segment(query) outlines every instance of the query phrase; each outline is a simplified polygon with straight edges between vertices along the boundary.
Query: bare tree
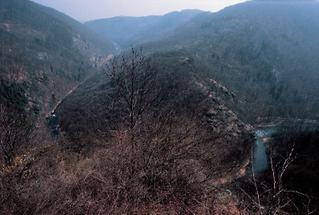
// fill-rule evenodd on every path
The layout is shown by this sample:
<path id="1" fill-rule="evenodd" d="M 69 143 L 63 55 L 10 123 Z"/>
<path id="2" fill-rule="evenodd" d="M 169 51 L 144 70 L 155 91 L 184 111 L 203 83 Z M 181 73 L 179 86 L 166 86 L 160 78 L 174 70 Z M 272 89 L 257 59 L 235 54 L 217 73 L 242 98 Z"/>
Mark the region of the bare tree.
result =
<path id="1" fill-rule="evenodd" d="M 0 50 L 0 78 L 6 80 L 17 82 L 21 82 L 25 79 L 27 75 L 25 71 L 25 67 L 18 56 L 13 52 L 8 53 L 7 54 L 5 50 Z"/>
<path id="2" fill-rule="evenodd" d="M 311 196 L 296 190 L 287 189 L 284 185 L 283 180 L 290 167 L 296 158 L 295 151 L 295 144 L 290 149 L 286 157 L 279 160 L 274 161 L 274 155 L 271 149 L 269 158 L 270 162 L 270 172 L 269 170 L 270 177 L 269 181 L 262 181 L 258 180 L 255 174 L 254 169 L 252 164 L 252 176 L 251 183 L 253 187 L 254 191 L 254 195 L 249 194 L 242 189 L 243 192 L 250 201 L 252 205 L 252 210 L 261 215 L 264 214 L 291 214 L 291 211 L 295 211 L 300 214 L 299 208 L 295 203 L 294 197 L 300 197 L 304 199 L 308 202 L 308 205 L 305 205 L 304 213 L 309 214 L 314 214 L 315 211 L 312 211 L 309 205 L 311 201 Z"/>
<path id="3" fill-rule="evenodd" d="M 27 144 L 30 139 L 31 129 L 32 127 L 29 122 L 25 113 L 22 113 L 19 111 L 14 110 L 14 108 L 8 108 L 5 104 L 0 104 L 0 159 L 7 165 L 11 164 L 18 150 L 23 144 Z"/>
<path id="4" fill-rule="evenodd" d="M 157 73 L 156 69 L 152 68 L 150 63 L 143 54 L 142 50 L 138 50 L 132 49 L 131 52 L 120 57 L 114 58 L 108 66 L 106 72 L 107 75 L 110 79 L 116 90 L 118 96 L 118 100 L 123 102 L 127 112 L 127 116 L 126 119 L 128 123 L 130 128 L 132 129 L 140 119 L 144 112 L 157 101 L 159 96 L 157 86 Z"/>

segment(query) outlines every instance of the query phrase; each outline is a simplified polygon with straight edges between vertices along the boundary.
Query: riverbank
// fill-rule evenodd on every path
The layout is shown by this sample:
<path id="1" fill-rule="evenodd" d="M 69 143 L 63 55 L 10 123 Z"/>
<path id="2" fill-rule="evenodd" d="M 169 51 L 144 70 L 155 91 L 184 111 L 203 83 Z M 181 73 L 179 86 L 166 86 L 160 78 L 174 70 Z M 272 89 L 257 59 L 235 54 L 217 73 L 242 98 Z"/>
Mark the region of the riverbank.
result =
<path id="1" fill-rule="evenodd" d="M 261 153 L 263 157 L 261 166 L 255 158 L 252 165 L 264 169 L 260 172 L 254 172 L 257 174 L 244 177 L 238 180 L 235 184 L 239 194 L 243 193 L 241 198 L 245 199 L 245 203 L 250 202 L 249 205 L 253 205 L 257 211 L 261 208 L 267 213 L 271 214 L 278 210 L 290 214 L 308 214 L 313 211 L 319 211 L 319 187 L 318 183 L 319 179 L 319 157 L 316 155 L 319 154 L 319 128 L 315 123 L 303 122 L 300 124 L 294 124 L 263 128 L 259 127 L 256 131 L 257 135 L 256 144 L 256 148 L 260 147 L 260 144 L 263 145 L 262 149 L 265 152 L 254 154 L 260 157 Z M 266 155 L 267 162 L 264 160 Z M 266 131 L 272 131 L 269 133 Z"/>

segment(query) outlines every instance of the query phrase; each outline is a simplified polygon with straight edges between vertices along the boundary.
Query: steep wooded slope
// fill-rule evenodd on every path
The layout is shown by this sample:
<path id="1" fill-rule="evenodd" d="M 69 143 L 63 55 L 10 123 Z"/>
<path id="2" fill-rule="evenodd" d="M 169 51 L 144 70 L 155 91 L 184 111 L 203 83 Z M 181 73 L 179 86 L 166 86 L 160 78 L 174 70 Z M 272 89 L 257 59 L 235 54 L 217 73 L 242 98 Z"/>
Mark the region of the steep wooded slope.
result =
<path id="1" fill-rule="evenodd" d="M 178 50 L 186 57 L 192 59 L 196 65 L 204 66 L 208 70 L 207 74 L 212 78 L 220 82 L 236 95 L 236 103 L 232 106 L 239 110 L 244 118 L 254 121 L 259 117 L 285 117 L 308 118 L 318 118 L 319 114 L 317 110 L 319 106 L 318 100 L 319 60 L 319 4 L 315 1 L 252 1 L 227 8 L 217 13 L 207 13 L 197 16 L 185 25 L 177 29 L 169 39 L 142 45 L 152 52 Z"/>
<path id="2" fill-rule="evenodd" d="M 1 98 L 9 97 L 7 91 L 11 89 L 10 94 L 14 93 L 16 87 L 10 87 L 16 84 L 20 85 L 25 92 L 24 94 L 27 99 L 28 107 L 39 113 L 44 113 L 49 111 L 57 102 L 62 97 L 73 87 L 83 80 L 90 74 L 95 71 L 94 64 L 98 56 L 107 56 L 115 50 L 113 44 L 107 41 L 100 39 L 88 30 L 85 26 L 65 15 L 52 9 L 37 4 L 27 0 L 4 0 L 0 2 L 0 39 L 1 43 L 0 58 L 0 77 L 2 81 L 1 88 Z"/>

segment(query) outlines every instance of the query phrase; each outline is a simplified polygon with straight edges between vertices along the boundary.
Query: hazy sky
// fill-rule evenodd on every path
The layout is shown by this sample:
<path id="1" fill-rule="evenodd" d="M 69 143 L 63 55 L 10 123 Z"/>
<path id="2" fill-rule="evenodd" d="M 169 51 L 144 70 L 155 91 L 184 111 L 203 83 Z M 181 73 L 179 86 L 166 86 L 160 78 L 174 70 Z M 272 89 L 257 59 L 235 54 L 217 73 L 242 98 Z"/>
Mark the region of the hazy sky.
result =
<path id="1" fill-rule="evenodd" d="M 52 7 L 73 17 L 80 21 L 85 21 L 100 18 L 110 17 L 123 15 L 130 16 L 157 15 L 164 14 L 172 11 L 186 9 L 199 9 L 207 11 L 217 11 L 227 6 L 246 1 L 244 0 L 32 0 L 41 4 Z"/>

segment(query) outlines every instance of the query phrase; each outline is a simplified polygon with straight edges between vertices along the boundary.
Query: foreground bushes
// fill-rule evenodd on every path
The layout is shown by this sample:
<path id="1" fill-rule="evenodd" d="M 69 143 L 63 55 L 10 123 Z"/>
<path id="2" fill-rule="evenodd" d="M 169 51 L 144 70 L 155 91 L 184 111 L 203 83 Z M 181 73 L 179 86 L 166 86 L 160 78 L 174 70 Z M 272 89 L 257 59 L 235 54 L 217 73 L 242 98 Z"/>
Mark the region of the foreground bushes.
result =
<path id="1" fill-rule="evenodd" d="M 132 153 L 130 146 L 123 142 L 106 150 L 100 150 L 86 157 L 77 154 L 63 153 L 55 146 L 39 149 L 10 171 L 2 172 L 0 179 L 1 194 L 0 199 L 0 211 L 5 214 L 94 214 L 98 213 L 107 214 L 160 214 L 164 213 L 173 214 L 191 214 L 197 212 L 205 214 L 211 214 L 220 207 L 220 203 L 214 207 L 214 202 L 217 201 L 216 190 L 198 181 L 187 171 L 183 171 L 182 166 L 178 167 L 178 162 L 170 168 L 167 163 L 153 162 L 149 167 L 145 167 L 143 162 L 136 159 L 141 152 Z"/>
<path id="2" fill-rule="evenodd" d="M 61 138 L 60 146 L 38 147 L 19 165 L 4 172 L 1 180 L 2 186 L 6 188 L 1 200 L 1 209 L 7 213 L 54 214 L 163 214 L 208 214 L 221 213 L 228 210 L 228 206 L 222 207 L 220 205 L 235 204 L 236 201 L 213 186 L 225 180 L 223 176 L 232 179 L 247 159 L 248 155 L 242 153 L 249 151 L 251 138 L 243 123 L 239 121 L 235 114 L 219 103 L 206 85 L 187 78 L 173 78 L 174 72 L 163 77 L 139 52 L 133 51 L 127 56 L 119 57 L 112 62 L 106 72 L 109 88 L 104 96 L 109 99 L 99 116 L 88 112 L 88 120 L 103 121 L 93 133 L 87 136 L 92 145 L 79 138 L 71 138 L 67 135 L 68 125 L 63 120 L 60 122 L 62 133 L 66 132 L 66 138 Z M 89 129 L 87 124 L 81 124 L 84 130 Z M 231 207 L 234 213 L 239 212 L 235 207 Z M 104 135 L 95 135 L 100 132 Z"/>
<path id="3" fill-rule="evenodd" d="M 222 154 L 214 148 L 210 137 L 197 121 L 181 115 L 172 114 L 166 117 L 160 116 L 139 124 L 130 129 L 122 129 L 114 130 L 110 138 L 101 146 L 96 146 L 88 152 L 78 153 L 66 150 L 64 146 L 71 143 L 61 141 L 60 145 L 39 146 L 25 156 L 15 158 L 20 161 L 14 166 L 2 172 L 0 184 L 2 192 L 0 199 L 0 210 L 8 214 L 95 214 L 99 212 L 103 214 L 191 214 L 195 213 L 206 214 L 213 214 L 218 210 L 223 211 L 229 208 L 221 205 L 233 204 L 232 209 L 236 212 L 236 201 L 227 194 L 226 199 L 222 191 L 213 186 L 214 180 L 230 174 L 230 169 L 226 169 L 227 165 L 221 166 L 219 161 L 224 159 Z M 221 169 L 225 169 L 225 174 L 221 174 Z"/>

